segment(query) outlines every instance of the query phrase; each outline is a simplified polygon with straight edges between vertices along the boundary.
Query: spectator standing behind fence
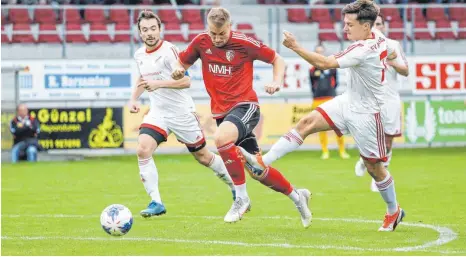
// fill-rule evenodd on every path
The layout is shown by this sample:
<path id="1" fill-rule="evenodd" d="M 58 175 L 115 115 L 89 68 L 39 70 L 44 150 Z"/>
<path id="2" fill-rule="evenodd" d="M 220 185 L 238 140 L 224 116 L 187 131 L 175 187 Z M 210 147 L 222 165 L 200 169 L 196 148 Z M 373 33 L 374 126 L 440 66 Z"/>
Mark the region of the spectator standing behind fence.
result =
<path id="1" fill-rule="evenodd" d="M 315 67 L 311 67 L 310 72 L 310 84 L 313 96 L 313 100 L 312 109 L 314 109 L 321 104 L 335 97 L 336 96 L 337 78 L 337 69 L 320 70 Z M 330 156 L 328 148 L 328 140 L 327 131 L 322 131 L 324 132 L 319 132 L 319 136 L 322 149 L 322 159 L 328 159 Z M 337 136 L 337 141 L 339 149 L 339 153 L 341 158 L 346 159 L 350 158 L 349 154 L 345 151 L 344 138 Z M 318 53 L 324 55 L 325 49 L 322 45 L 318 45 L 315 50 Z"/>
<path id="2" fill-rule="evenodd" d="M 40 147 L 38 143 L 38 135 L 40 131 L 40 125 L 36 118 L 29 116 L 29 110 L 25 104 L 21 104 L 17 106 L 17 115 L 11 120 L 10 125 L 10 130 L 13 135 L 14 140 L 12 150 L 12 162 L 15 163 L 19 160 L 26 157 L 28 161 L 33 162 L 37 161 L 37 153 Z"/>

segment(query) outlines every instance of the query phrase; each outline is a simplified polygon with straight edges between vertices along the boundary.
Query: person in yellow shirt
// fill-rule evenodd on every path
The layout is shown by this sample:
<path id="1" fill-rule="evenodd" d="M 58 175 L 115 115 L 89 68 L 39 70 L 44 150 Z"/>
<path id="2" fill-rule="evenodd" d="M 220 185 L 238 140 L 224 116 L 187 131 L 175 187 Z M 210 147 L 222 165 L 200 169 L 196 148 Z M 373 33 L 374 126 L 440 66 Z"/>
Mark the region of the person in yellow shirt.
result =
<path id="1" fill-rule="evenodd" d="M 335 97 L 336 96 L 337 78 L 337 69 L 321 70 L 315 67 L 311 67 L 310 72 L 310 84 L 313 96 L 313 100 L 312 109 L 314 109 L 323 103 Z M 322 159 L 328 159 L 330 156 L 328 148 L 328 139 L 327 132 L 319 132 L 319 136 L 322 149 Z M 339 138 L 337 135 L 337 141 L 339 149 L 339 153 L 341 158 L 346 159 L 350 158 L 349 154 L 345 150 L 344 140 L 343 136 Z M 325 49 L 322 45 L 318 45 L 315 50 L 318 54 L 324 54 Z"/>

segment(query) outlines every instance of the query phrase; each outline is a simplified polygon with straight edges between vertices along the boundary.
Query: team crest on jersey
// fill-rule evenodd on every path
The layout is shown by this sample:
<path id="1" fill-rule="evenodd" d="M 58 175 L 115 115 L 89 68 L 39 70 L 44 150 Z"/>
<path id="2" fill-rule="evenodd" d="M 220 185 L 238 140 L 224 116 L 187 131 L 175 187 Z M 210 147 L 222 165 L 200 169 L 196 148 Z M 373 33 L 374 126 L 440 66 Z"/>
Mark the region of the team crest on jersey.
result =
<path id="1" fill-rule="evenodd" d="M 229 62 L 231 62 L 234 58 L 235 53 L 234 52 L 233 50 L 229 50 L 227 51 L 226 52 L 226 57 Z"/>

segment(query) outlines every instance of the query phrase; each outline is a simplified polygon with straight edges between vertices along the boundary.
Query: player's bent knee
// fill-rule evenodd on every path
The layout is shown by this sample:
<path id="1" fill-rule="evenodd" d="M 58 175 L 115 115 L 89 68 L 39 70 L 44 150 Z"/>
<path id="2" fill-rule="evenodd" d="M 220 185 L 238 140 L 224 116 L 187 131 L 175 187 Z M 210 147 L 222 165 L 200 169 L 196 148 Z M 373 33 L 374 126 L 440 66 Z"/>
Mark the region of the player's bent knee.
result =
<path id="1" fill-rule="evenodd" d="M 321 124 L 322 123 L 320 118 L 321 118 L 320 114 L 316 111 L 312 111 L 312 112 L 308 114 L 304 117 L 300 119 L 296 127 L 297 132 L 304 138 L 313 133 L 318 132 L 323 130 Z"/>
<path id="2" fill-rule="evenodd" d="M 217 147 L 221 147 L 227 144 L 232 142 L 236 142 L 238 138 L 238 133 L 239 135 L 238 129 L 236 125 L 229 121 L 224 121 L 219 127 L 214 135 L 214 140 Z"/>

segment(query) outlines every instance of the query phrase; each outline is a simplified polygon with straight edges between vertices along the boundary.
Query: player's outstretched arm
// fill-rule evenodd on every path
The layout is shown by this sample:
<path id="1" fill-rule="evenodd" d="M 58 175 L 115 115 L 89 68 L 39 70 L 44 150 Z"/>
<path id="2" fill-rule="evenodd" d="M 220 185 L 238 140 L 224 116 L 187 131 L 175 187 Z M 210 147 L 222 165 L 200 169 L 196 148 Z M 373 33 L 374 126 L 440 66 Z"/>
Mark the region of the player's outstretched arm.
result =
<path id="1" fill-rule="evenodd" d="M 144 91 L 144 89 L 143 87 L 139 87 L 139 84 L 143 81 L 141 77 L 139 77 L 136 82 L 136 86 L 134 86 L 132 92 L 130 100 L 128 104 L 131 113 L 135 113 L 139 112 L 139 105 L 138 100 Z"/>
<path id="2" fill-rule="evenodd" d="M 324 70 L 335 68 L 339 68 L 339 64 L 333 55 L 327 57 L 314 52 L 309 51 L 302 47 L 297 41 L 295 37 L 291 32 L 285 31 L 284 34 L 284 38 L 283 45 L 292 50 L 302 57 L 302 58 L 315 67 L 319 69 Z"/>

